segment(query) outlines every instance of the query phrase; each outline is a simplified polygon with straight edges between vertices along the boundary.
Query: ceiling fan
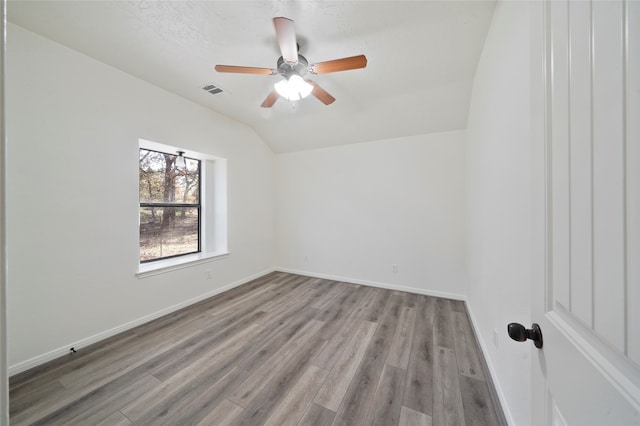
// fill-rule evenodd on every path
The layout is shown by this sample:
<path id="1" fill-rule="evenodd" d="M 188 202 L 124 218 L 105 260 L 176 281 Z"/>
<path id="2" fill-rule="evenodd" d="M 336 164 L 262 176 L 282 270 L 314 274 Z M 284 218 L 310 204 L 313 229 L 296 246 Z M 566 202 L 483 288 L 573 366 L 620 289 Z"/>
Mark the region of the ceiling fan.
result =
<path id="1" fill-rule="evenodd" d="M 261 107 L 268 108 L 272 107 L 279 97 L 291 100 L 298 100 L 311 94 L 326 105 L 333 103 L 335 98 L 315 82 L 303 78 L 307 73 L 316 74 L 323 74 L 362 68 L 366 67 L 367 61 L 365 55 L 360 55 L 316 63 L 310 65 L 305 57 L 298 54 L 298 46 L 295 33 L 294 21 L 284 17 L 275 17 L 273 20 L 278 42 L 282 56 L 277 59 L 277 69 L 227 65 L 216 65 L 215 70 L 219 72 L 272 75 L 280 74 L 284 79 L 274 85 L 274 88 L 262 103 Z"/>

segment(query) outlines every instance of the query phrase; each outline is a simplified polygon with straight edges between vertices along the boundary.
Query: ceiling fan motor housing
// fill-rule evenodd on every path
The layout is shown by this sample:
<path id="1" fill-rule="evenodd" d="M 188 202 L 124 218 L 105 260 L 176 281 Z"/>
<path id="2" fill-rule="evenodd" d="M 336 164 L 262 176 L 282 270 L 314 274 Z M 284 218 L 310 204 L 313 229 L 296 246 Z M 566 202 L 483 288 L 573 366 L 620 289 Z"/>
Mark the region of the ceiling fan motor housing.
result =
<path id="1" fill-rule="evenodd" d="M 304 76 L 308 71 L 308 63 L 307 59 L 303 56 L 298 54 L 298 62 L 294 64 L 287 63 L 282 56 L 278 59 L 277 64 L 277 70 L 278 74 L 282 75 L 285 79 L 289 79 L 293 75 Z"/>

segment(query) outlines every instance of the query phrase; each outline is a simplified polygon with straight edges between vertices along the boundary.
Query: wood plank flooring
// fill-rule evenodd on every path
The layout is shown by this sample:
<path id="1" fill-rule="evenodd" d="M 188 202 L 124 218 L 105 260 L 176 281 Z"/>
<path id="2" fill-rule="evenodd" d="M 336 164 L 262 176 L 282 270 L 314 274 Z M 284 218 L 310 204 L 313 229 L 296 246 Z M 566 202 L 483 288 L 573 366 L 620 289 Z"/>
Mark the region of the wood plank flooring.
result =
<path id="1" fill-rule="evenodd" d="M 10 383 L 10 419 L 12 425 L 334 425 L 494 425 L 507 424 L 494 399 L 485 365 L 462 302 L 275 272 L 236 288 L 11 378 Z"/>

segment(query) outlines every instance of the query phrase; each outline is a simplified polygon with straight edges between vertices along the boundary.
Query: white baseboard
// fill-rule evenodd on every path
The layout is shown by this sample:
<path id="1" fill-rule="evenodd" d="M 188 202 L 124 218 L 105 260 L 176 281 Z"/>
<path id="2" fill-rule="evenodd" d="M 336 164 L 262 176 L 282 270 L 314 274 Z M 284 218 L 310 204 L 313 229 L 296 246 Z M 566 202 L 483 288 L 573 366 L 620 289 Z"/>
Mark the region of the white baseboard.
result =
<path id="1" fill-rule="evenodd" d="M 468 311 L 472 326 L 484 357 L 492 381 L 502 409 L 507 422 L 510 426 L 515 424 L 512 415 L 506 402 L 506 398 L 498 380 L 496 372 L 490 357 L 488 357 L 489 351 L 478 326 L 477 320 L 469 303 L 465 303 Z"/>
<path id="2" fill-rule="evenodd" d="M 316 278 L 318 278 L 356 284 L 386 289 L 431 296 L 465 301 L 468 300 L 466 296 L 461 294 L 435 291 L 412 287 L 403 286 L 392 284 L 371 281 L 348 277 L 344 277 L 318 273 L 298 270 L 280 267 L 277 267 L 273 270 Z"/>
<path id="3" fill-rule="evenodd" d="M 58 348 L 48 352 L 10 366 L 8 370 L 9 376 L 17 374 L 57 358 L 65 355 L 69 353 L 69 348 L 79 349 L 128 330 L 181 309 L 241 285 L 270 273 L 276 271 L 276 268 L 271 268 L 261 272 L 198 296 L 129 322 L 78 341 L 69 343 Z"/>

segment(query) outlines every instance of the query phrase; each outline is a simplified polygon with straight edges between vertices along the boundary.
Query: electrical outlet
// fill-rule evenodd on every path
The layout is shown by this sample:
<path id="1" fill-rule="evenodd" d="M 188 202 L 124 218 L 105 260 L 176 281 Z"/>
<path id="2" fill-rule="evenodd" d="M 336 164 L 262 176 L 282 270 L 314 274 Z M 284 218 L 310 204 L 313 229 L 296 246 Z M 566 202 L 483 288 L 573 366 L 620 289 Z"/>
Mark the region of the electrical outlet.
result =
<path id="1" fill-rule="evenodd" d="M 206 270 L 205 273 L 205 279 L 209 280 L 210 279 L 212 278 L 212 271 L 210 270 Z"/>
<path id="2" fill-rule="evenodd" d="M 394 273 L 398 273 L 399 269 L 398 265 L 397 264 L 393 264 L 392 267 L 392 272 Z"/>

